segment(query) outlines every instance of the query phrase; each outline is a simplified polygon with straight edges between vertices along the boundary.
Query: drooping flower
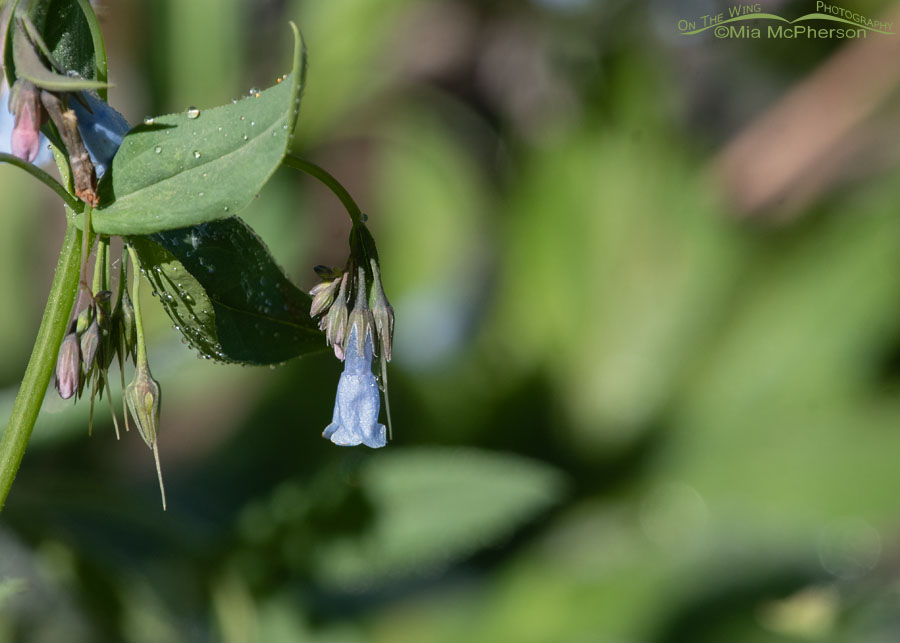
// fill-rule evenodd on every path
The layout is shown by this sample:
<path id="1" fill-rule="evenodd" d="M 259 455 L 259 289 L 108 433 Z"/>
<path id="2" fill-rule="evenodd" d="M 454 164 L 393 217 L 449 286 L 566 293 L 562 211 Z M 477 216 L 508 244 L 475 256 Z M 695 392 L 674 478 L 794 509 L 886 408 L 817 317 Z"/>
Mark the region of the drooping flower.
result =
<path id="1" fill-rule="evenodd" d="M 125 117 L 92 92 L 83 91 L 69 99 L 69 107 L 75 111 L 80 135 L 93 163 L 98 178 L 104 175 L 130 127 Z"/>
<path id="2" fill-rule="evenodd" d="M 386 445 L 386 427 L 377 421 L 380 409 L 380 391 L 371 370 L 374 349 L 373 330 L 365 324 L 352 323 L 345 351 L 344 370 L 339 381 L 332 423 L 323 431 L 323 437 L 330 439 L 333 443 L 342 446 L 352 446 L 363 444 L 372 448 L 378 448 Z M 363 345 L 359 345 L 359 335 L 364 334 Z"/>

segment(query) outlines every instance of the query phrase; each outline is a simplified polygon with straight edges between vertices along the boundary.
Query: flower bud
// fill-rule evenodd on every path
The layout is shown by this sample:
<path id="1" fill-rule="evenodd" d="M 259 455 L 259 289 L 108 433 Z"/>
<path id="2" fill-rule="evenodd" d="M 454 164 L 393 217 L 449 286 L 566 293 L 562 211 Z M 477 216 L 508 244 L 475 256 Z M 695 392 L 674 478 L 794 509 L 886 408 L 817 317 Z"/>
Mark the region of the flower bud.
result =
<path id="1" fill-rule="evenodd" d="M 134 306 L 126 288 L 124 289 L 119 303 L 121 312 L 120 321 L 120 329 L 125 347 L 123 359 L 130 354 L 134 363 L 136 360 L 136 347 L 137 343 L 136 334 L 136 323 Z"/>
<path id="2" fill-rule="evenodd" d="M 125 394 L 127 405 L 138 427 L 139 433 L 154 455 L 162 501 L 163 511 L 166 507 L 165 492 L 161 470 L 157 441 L 159 422 L 161 395 L 159 384 L 153 379 L 146 361 L 142 360 L 138 365 L 133 379 L 126 389 Z"/>
<path id="3" fill-rule="evenodd" d="M 28 162 L 33 162 L 39 153 L 40 145 L 40 129 L 42 120 L 45 120 L 40 100 L 40 90 L 32 83 L 23 79 L 19 79 L 14 83 L 10 92 L 9 105 L 9 111 L 15 115 L 15 122 L 11 139 L 11 150 L 12 154 Z"/>
<path id="4" fill-rule="evenodd" d="M 137 425 L 142 438 L 151 450 L 155 447 L 159 425 L 160 401 L 160 388 L 158 382 L 152 378 L 147 362 L 138 365 L 133 379 L 126 389 L 125 393 L 127 405 Z"/>
<path id="5" fill-rule="evenodd" d="M 332 305 L 340 285 L 340 279 L 334 279 L 330 281 L 324 281 L 315 285 L 309 293 L 313 298 L 310 310 L 310 317 L 315 317 L 324 312 Z"/>
<path id="6" fill-rule="evenodd" d="M 76 321 L 76 326 L 75 331 L 79 334 L 84 333 L 87 329 L 91 322 L 91 308 L 86 306 L 79 314 Z"/>
<path id="7" fill-rule="evenodd" d="M 342 361 L 344 357 L 344 353 L 343 349 L 348 317 L 347 304 L 347 293 L 348 275 L 346 272 L 340 280 L 340 288 L 334 302 L 329 309 L 328 314 L 322 319 L 322 327 L 326 334 L 326 341 L 333 346 L 336 357 Z"/>
<path id="8" fill-rule="evenodd" d="M 371 258 L 370 263 L 373 271 L 374 279 L 372 291 L 372 312 L 377 335 L 380 340 L 384 358 L 388 363 L 391 359 L 391 353 L 394 324 L 394 311 L 386 297 L 383 288 L 377 262 Z"/>
<path id="9" fill-rule="evenodd" d="M 101 337 L 100 327 L 96 318 L 81 336 L 80 344 L 85 373 L 89 373 L 94 365 L 100 343 Z"/>
<path id="10" fill-rule="evenodd" d="M 112 295 L 111 291 L 105 290 L 97 293 L 94 297 L 94 310 L 96 319 L 102 331 L 107 331 L 110 326 L 110 322 L 109 303 Z"/>
<path id="11" fill-rule="evenodd" d="M 81 356 L 78 336 L 74 329 L 74 325 L 65 337 L 59 351 L 55 373 L 55 387 L 62 399 L 69 399 L 78 391 L 79 387 L 81 368 Z"/>

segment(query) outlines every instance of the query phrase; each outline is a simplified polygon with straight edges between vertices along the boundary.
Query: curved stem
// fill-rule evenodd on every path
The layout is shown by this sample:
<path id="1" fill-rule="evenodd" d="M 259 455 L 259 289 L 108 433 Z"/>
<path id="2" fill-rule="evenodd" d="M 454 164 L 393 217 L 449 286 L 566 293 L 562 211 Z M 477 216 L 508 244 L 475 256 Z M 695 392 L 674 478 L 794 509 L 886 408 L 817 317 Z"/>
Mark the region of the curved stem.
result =
<path id="1" fill-rule="evenodd" d="M 15 166 L 27 172 L 42 182 L 57 193 L 72 210 L 78 213 L 82 212 L 84 204 L 68 193 L 61 184 L 48 174 L 36 166 L 10 154 L 4 153 L 0 153 L 0 163 L 4 162 Z"/>
<path id="2" fill-rule="evenodd" d="M 324 169 L 315 164 L 300 158 L 290 153 L 287 153 L 283 162 L 285 165 L 307 173 L 316 178 L 332 191 L 342 203 L 346 209 L 354 225 L 356 225 L 362 222 L 362 212 L 350 194 L 336 178 Z"/>
<path id="3" fill-rule="evenodd" d="M 44 395 L 55 368 L 58 351 L 64 336 L 77 289 L 79 274 L 81 233 L 70 220 L 68 226 L 44 314 L 27 368 L 13 407 L 12 413 L 0 443 L 0 510 L 5 502 L 20 464 L 43 401 Z"/>

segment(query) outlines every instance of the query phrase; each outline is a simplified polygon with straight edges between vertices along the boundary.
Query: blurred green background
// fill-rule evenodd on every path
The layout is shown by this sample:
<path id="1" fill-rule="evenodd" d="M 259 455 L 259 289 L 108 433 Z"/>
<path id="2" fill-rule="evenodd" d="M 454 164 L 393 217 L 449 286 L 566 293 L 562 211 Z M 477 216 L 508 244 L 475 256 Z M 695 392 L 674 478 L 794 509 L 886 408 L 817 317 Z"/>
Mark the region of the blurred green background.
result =
<path id="1" fill-rule="evenodd" d="M 121 0 L 98 3 L 110 58 L 111 102 L 133 123 L 146 116 L 223 103 L 286 72 L 291 19 L 302 27 L 310 68 L 294 149 L 338 175 L 369 214 L 397 321 L 390 383 L 395 441 L 382 451 L 337 448 L 319 436 L 330 419 L 341 365 L 327 352 L 269 370 L 218 365 L 196 358 L 146 291 L 152 369 L 164 390 L 160 448 L 169 504 L 161 512 L 152 457 L 134 431 L 116 442 L 104 400 L 89 439 L 86 402 L 74 408 L 50 393 L 0 523 L 0 641 L 451 642 L 889 642 L 900 637 L 900 253 L 899 35 L 849 42 L 833 40 L 728 40 L 677 34 L 676 21 L 726 8 L 711 2 L 309 0 Z M 62 210 L 47 190 L 12 169 L 1 169 L 4 232 L 0 237 L 0 410 L 8 414 L 36 332 L 63 230 Z M 295 283 L 311 288 L 314 264 L 343 265 L 349 225 L 337 199 L 305 176 L 281 169 L 245 215 Z M 815 10 L 812 2 L 778 1 L 762 7 L 790 18 Z M 847 7 L 873 17 L 898 13 L 887 2 L 861 1 Z"/>

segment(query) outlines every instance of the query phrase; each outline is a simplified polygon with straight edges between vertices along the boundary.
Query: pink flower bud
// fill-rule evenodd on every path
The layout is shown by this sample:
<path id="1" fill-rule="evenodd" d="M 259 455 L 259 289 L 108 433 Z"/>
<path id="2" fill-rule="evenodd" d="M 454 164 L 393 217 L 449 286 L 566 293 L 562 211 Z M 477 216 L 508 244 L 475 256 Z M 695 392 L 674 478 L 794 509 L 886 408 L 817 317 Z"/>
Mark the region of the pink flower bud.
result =
<path id="1" fill-rule="evenodd" d="M 78 391 L 81 368 L 81 355 L 78 335 L 73 329 L 64 339 L 59 351 L 55 375 L 55 387 L 62 399 L 69 399 Z"/>
<path id="2" fill-rule="evenodd" d="M 11 150 L 12 154 L 28 162 L 33 162 L 38 154 L 40 146 L 40 130 L 42 118 L 42 107 L 40 101 L 39 91 L 32 83 L 19 79 L 14 85 L 10 93 L 9 106 L 10 112 L 15 115 L 15 122 L 11 139 Z"/>

